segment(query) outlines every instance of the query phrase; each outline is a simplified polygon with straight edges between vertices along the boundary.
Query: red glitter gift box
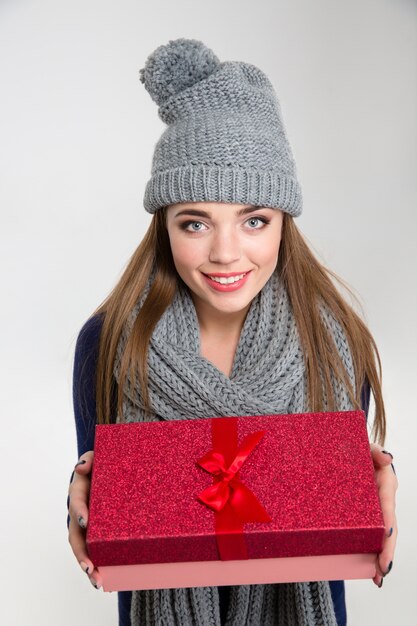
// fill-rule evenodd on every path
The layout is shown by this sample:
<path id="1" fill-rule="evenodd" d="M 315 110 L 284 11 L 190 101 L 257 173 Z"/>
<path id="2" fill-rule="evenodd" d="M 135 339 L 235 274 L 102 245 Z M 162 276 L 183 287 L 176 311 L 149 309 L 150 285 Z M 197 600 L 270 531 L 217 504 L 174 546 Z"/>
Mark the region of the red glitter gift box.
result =
<path id="1" fill-rule="evenodd" d="M 374 578 L 376 558 L 383 546 L 384 526 L 363 410 L 177 420 L 96 426 L 94 461 L 90 494 L 87 548 L 91 559 L 101 574 L 105 591 L 324 580 Z"/>

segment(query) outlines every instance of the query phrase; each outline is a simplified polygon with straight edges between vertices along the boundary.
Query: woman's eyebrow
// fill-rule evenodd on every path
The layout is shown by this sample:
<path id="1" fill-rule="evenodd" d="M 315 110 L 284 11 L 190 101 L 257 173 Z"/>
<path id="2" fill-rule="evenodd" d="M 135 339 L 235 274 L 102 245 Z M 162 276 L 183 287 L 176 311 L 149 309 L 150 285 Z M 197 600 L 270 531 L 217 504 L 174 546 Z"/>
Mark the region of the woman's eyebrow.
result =
<path id="1" fill-rule="evenodd" d="M 198 209 L 189 209 L 187 208 L 177 213 L 174 218 L 176 218 L 182 215 L 190 215 L 199 217 L 203 217 L 211 219 L 212 215 L 208 212 Z M 264 209 L 270 207 L 266 207 L 258 206 L 260 207 L 251 206 L 244 208 L 240 209 L 236 212 L 236 216 L 241 217 L 239 216 L 245 215 L 254 211 Z"/>

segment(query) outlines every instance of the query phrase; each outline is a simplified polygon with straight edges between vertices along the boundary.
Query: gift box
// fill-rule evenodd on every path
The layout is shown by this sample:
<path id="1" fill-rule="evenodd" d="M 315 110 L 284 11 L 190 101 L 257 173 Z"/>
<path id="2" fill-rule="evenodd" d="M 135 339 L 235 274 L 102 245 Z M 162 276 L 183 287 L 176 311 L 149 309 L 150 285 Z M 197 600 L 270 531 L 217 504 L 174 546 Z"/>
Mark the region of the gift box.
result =
<path id="1" fill-rule="evenodd" d="M 385 530 L 363 411 L 331 412 L 220 417 L 103 425 L 96 425 L 86 542 L 89 555 L 102 577 L 104 591 L 109 591 L 368 578 L 376 576 L 376 556 L 382 549 Z"/>

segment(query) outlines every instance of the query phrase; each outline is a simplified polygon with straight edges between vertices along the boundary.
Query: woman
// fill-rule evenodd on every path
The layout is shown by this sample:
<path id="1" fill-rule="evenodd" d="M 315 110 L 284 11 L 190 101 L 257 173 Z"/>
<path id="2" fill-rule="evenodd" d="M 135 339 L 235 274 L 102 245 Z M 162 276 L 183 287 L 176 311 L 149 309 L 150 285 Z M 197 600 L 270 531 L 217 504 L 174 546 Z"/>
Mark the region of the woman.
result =
<path id="1" fill-rule="evenodd" d="M 89 475 L 92 467 L 94 423 L 218 416 L 291 413 L 310 411 L 363 409 L 367 415 L 371 390 L 375 400 L 374 442 L 370 444 L 386 529 L 384 548 L 378 556 L 374 581 L 379 587 L 392 566 L 396 538 L 395 497 L 397 482 L 391 454 L 383 450 L 386 427 L 378 349 L 367 327 L 331 282 L 338 277 L 315 259 L 293 221 L 302 211 L 302 195 L 276 95 L 267 77 L 257 67 L 241 62 L 220 62 L 212 51 L 196 40 L 178 39 L 156 49 L 141 71 L 141 80 L 159 107 L 159 116 L 169 125 L 156 145 L 151 178 L 146 187 L 144 205 L 154 219 L 116 287 L 81 329 L 77 342 L 74 367 L 74 402 L 80 459 L 75 468 L 69 488 L 69 540 L 78 562 L 97 589 L 102 581 L 85 548 L 85 529 L 88 522 Z M 148 624 L 217 625 L 346 624 L 344 581 L 137 591 L 119 593 L 120 625 Z"/>

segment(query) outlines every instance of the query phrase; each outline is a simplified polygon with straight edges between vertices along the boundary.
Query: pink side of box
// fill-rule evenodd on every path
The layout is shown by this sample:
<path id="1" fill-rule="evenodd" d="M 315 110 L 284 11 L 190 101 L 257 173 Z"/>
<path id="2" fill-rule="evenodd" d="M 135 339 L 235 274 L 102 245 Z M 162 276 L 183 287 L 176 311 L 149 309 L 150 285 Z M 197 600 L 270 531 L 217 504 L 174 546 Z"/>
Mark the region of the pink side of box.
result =
<path id="1" fill-rule="evenodd" d="M 376 554 L 370 553 L 333 555 L 218 561 L 203 561 L 112 566 L 100 566 L 98 570 L 102 578 L 104 591 L 124 591 L 146 589 L 174 588 L 246 584 L 258 584 L 331 580 L 361 579 L 374 578 L 376 571 Z"/>

